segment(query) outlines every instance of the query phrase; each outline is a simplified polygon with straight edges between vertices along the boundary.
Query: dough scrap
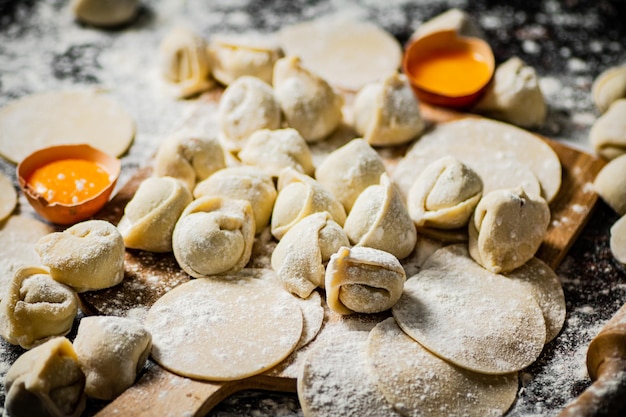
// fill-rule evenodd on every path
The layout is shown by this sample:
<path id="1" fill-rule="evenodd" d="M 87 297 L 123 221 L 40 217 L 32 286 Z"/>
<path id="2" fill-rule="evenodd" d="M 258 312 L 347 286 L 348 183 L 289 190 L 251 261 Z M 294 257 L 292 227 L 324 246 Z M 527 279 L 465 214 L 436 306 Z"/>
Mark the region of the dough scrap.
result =
<path id="1" fill-rule="evenodd" d="M 404 333 L 397 325 L 392 317 L 380 322 L 370 333 L 367 342 L 367 363 L 378 388 L 389 403 L 393 405 L 405 416 L 435 417 L 445 415 L 482 417 L 503 415 L 515 401 L 518 387 L 517 373 L 498 375 L 486 375 L 459 368 L 434 355 Z"/>
<path id="2" fill-rule="evenodd" d="M 153 338 L 152 358 L 164 368 L 180 375 L 198 379 L 216 381 L 236 380 L 261 373 L 279 363 L 293 351 L 302 334 L 302 314 L 297 302 L 292 296 L 273 285 L 257 280 L 230 276 L 223 279 L 195 279 L 176 287 L 161 298 L 149 309 L 145 324 Z"/>
<path id="3" fill-rule="evenodd" d="M 610 248 L 613 255 L 617 260 L 623 264 L 626 264 L 626 215 L 620 218 L 610 229 Z"/>
<path id="4" fill-rule="evenodd" d="M 3 222 L 6 218 L 10 216 L 17 204 L 17 192 L 10 178 L 1 173 L 0 174 L 0 222 Z"/>
<path id="5" fill-rule="evenodd" d="M 117 101 L 105 95 L 87 91 L 54 91 L 26 96 L 12 102 L 0 109 L 0 153 L 12 162 L 17 163 L 36 150 L 53 145 L 85 143 L 115 156 L 124 154 L 132 142 L 135 134 L 135 122 Z"/>
<path id="6" fill-rule="evenodd" d="M 403 295 L 392 309 L 393 315 L 401 329 L 433 353 L 462 368 L 485 374 L 505 374 L 521 370 L 535 361 L 542 351 L 546 338 L 546 327 L 542 311 L 531 292 L 511 279 L 487 271 L 470 258 L 464 245 L 451 245 L 438 250 L 427 260 L 420 272 L 406 281 Z"/>
<path id="7" fill-rule="evenodd" d="M 340 15 L 334 15 L 285 27 L 279 33 L 279 40 L 286 55 L 299 56 L 305 65 L 333 85 L 348 90 L 357 91 L 367 83 L 377 81 L 397 71 L 400 66 L 402 58 L 402 47 L 392 35 L 372 23 L 350 19 Z"/>
<path id="8" fill-rule="evenodd" d="M 595 190 L 604 201 L 617 213 L 621 216 L 626 215 L 626 154 L 618 157 L 612 160 L 606 165 L 601 170 L 596 176 L 593 184 Z"/>
<path id="9" fill-rule="evenodd" d="M 597 154 L 606 159 L 611 160 L 626 153 L 626 99 L 618 99 L 612 103 L 606 112 L 595 121 L 590 130 L 589 135 L 590 141 Z"/>
<path id="10" fill-rule="evenodd" d="M 614 101 L 621 99 L 626 98 L 626 65 L 621 65 L 619 66 L 611 67 L 602 72 L 594 81 L 592 88 L 592 97 L 594 102 L 600 113 L 604 113 Z"/>
<path id="11" fill-rule="evenodd" d="M 140 5 L 140 0 L 109 0 L 105 1 L 97 0 L 72 0 L 70 4 L 72 11 L 77 18 L 82 21 L 95 26 L 106 27 L 118 26 L 129 22 L 136 16 Z"/>
<path id="12" fill-rule="evenodd" d="M 423 135 L 407 153 L 406 157 L 399 162 L 393 174 L 393 180 L 398 186 L 403 196 L 406 196 L 414 180 L 429 163 L 444 156 L 454 156 L 477 173 L 483 181 L 483 195 L 495 189 L 514 188 L 521 185 L 528 194 L 541 195 L 549 202 L 555 198 L 561 185 L 561 176 L 562 168 L 558 156 L 548 144 L 531 133 L 511 125 L 486 119 L 467 118 L 456 121 L 439 124 L 430 132 Z"/>

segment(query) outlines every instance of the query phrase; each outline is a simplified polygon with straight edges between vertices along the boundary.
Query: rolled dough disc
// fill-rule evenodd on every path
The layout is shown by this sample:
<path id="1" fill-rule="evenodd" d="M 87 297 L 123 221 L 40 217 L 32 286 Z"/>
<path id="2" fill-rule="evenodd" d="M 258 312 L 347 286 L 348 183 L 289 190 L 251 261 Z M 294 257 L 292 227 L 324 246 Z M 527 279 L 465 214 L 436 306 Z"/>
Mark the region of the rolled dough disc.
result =
<path id="1" fill-rule="evenodd" d="M 279 42 L 286 55 L 299 56 L 305 66 L 334 86 L 348 90 L 356 91 L 369 82 L 377 81 L 398 71 L 402 58 L 402 48 L 398 41 L 390 34 L 372 23 L 355 21 L 339 14 L 284 27 L 279 33 Z"/>
<path id="2" fill-rule="evenodd" d="M 531 292 L 519 284 L 501 275 L 494 274 L 484 269 L 470 258 L 465 245 L 455 245 L 441 248 L 429 258 L 420 272 L 406 281 L 403 295 L 393 308 L 392 313 L 402 330 L 432 352 L 456 365 L 472 371 L 488 374 L 503 374 L 519 371 L 534 362 L 542 351 L 546 337 L 546 327 L 542 311 Z"/>
<path id="3" fill-rule="evenodd" d="M 302 314 L 299 306 L 292 296 L 263 281 L 249 278 L 237 279 L 214 279 L 205 278 L 192 280 L 175 288 L 158 300 L 149 310 L 145 324 L 152 334 L 153 341 L 152 356 L 155 361 L 165 368 L 177 374 L 198 379 L 216 381 L 237 380 L 264 372 L 283 360 L 293 351 L 301 337 L 302 329 Z"/>
<path id="4" fill-rule="evenodd" d="M 135 124 L 132 118 L 119 103 L 104 95 L 93 92 L 73 91 L 59 91 L 31 95 L 19 99 L 0 109 L 0 154 L 16 164 L 32 152 L 45 147 L 61 144 L 85 143 L 116 156 L 120 156 L 129 148 L 135 133 Z"/>
<path id="5" fill-rule="evenodd" d="M 502 416 L 515 400 L 518 387 L 517 373 L 502 375 L 486 375 L 473 372 L 454 366 L 432 354 L 404 333 L 397 325 L 393 318 L 388 318 L 377 325 L 370 333 L 367 344 L 367 355 L 371 373 L 377 385 L 389 403 L 394 404 L 403 415 L 424 417 L 450 415 L 471 417 Z"/>
<path id="6" fill-rule="evenodd" d="M 304 415 L 308 417 L 324 416 L 353 416 L 392 417 L 400 415 L 392 409 L 376 386 L 374 380 L 368 370 L 365 351 L 367 342 L 368 332 L 360 331 L 348 331 L 339 338 L 328 339 L 323 343 L 318 344 L 308 352 L 297 379 L 297 386 L 298 396 Z"/>
<path id="7" fill-rule="evenodd" d="M 17 203 L 17 193 L 10 178 L 1 173 L 0 174 L 0 222 L 7 218 L 13 211 Z"/>
<path id="8" fill-rule="evenodd" d="M 483 181 L 484 188 L 483 195 L 495 189 L 512 188 L 522 185 L 528 194 L 537 194 L 537 180 L 540 187 L 541 195 L 549 202 L 553 200 L 560 188 L 562 170 L 559 158 L 551 147 L 543 140 L 527 131 L 505 123 L 476 118 L 467 118 L 456 121 L 439 124 L 431 131 L 420 138 L 407 153 L 406 157 L 399 162 L 393 174 L 393 179 L 405 197 L 414 180 L 431 161 L 450 155 L 454 156 L 477 172 Z"/>

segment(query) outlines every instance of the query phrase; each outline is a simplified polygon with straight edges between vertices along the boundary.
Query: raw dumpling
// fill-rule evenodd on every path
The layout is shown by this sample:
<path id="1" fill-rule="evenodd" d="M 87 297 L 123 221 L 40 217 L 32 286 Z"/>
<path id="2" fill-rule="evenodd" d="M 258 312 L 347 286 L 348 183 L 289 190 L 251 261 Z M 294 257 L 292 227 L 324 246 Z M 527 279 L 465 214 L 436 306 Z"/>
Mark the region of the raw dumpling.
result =
<path id="1" fill-rule="evenodd" d="M 340 247 L 349 245 L 348 240 L 341 226 L 335 222 L 327 212 L 318 212 L 310 215 L 301 220 L 286 233 L 273 251 L 271 260 L 272 266 L 278 277 L 288 291 L 302 298 L 307 298 L 316 287 L 324 288 L 324 278 L 325 270 L 324 265 Z"/>
<path id="2" fill-rule="evenodd" d="M 325 285 L 328 305 L 330 309 L 340 314 L 365 313 L 376 313 L 390 309 L 399 299 L 402 293 L 406 275 L 404 270 L 398 259 L 391 254 L 377 249 L 356 246 L 352 248 L 344 247 L 331 257 L 325 275 Z"/>
<path id="3" fill-rule="evenodd" d="M 592 87 L 592 97 L 596 106 L 601 113 L 604 113 L 615 100 L 626 98 L 626 65 L 620 65 L 622 66 L 612 67 L 602 72 L 595 80 Z"/>
<path id="4" fill-rule="evenodd" d="M 221 132 L 231 147 L 237 152 L 244 146 L 247 139 L 254 132 L 261 129 L 279 129 L 281 122 L 281 110 L 270 85 L 258 78 L 250 76 L 243 76 L 236 80 L 226 88 L 220 99 L 218 110 L 218 118 Z"/>
<path id="5" fill-rule="evenodd" d="M 382 82 L 369 84 L 363 87 L 356 96 L 354 104 L 354 128 L 369 144 L 376 146 L 396 145 L 405 143 L 419 135 L 424 130 L 424 122 L 421 117 L 418 103 L 405 75 L 395 73 L 385 78 Z"/>
<path id="6" fill-rule="evenodd" d="M 616 260 L 623 264 L 626 264 L 626 215 L 620 218 L 610 229 L 610 248 L 612 253 Z"/>
<path id="7" fill-rule="evenodd" d="M 80 417 L 86 406 L 86 397 L 84 392 L 85 382 L 85 377 L 79 366 L 76 354 L 70 341 L 62 336 L 51 340 L 21 355 L 6 373 L 5 386 L 6 397 L 4 405 L 4 415 L 14 417 Z"/>
<path id="8" fill-rule="evenodd" d="M 133 384 L 139 371 L 143 368 L 151 348 L 151 335 L 143 325 L 136 321 L 128 318 L 109 316 L 92 316 L 81 319 L 74 342 L 74 346 L 80 366 L 86 377 L 85 393 L 90 397 L 106 400 L 110 400 L 116 397 Z"/>
<path id="9" fill-rule="evenodd" d="M 626 153 L 626 99 L 620 99 L 613 102 L 605 113 L 597 119 L 591 128 L 589 135 L 591 143 L 597 154 L 607 159 L 612 160 L 625 153 Z"/>
<path id="10" fill-rule="evenodd" d="M 291 56 L 280 59 L 275 65 L 273 77 L 273 82 L 275 93 L 289 127 L 296 129 L 306 141 L 310 143 L 322 140 L 332 133 L 339 125 L 343 117 L 342 112 L 343 98 L 323 79 L 302 66 L 299 57 Z"/>
<path id="11" fill-rule="evenodd" d="M 185 28 L 178 27 L 171 30 L 163 40 L 160 46 L 161 72 L 173 94 L 180 98 L 186 98 L 207 90 L 214 84 L 209 78 L 211 71 L 211 64 L 204 39 Z"/>
<path id="12" fill-rule="evenodd" d="M 271 85 L 274 65 L 278 59 L 282 57 L 282 51 L 273 38 L 257 34 L 245 34 L 243 35 L 225 35 L 215 36 L 211 39 L 208 50 L 213 64 L 213 76 L 222 84 L 229 85 L 241 76 L 254 76 Z"/>
<path id="13" fill-rule="evenodd" d="M 406 207 L 398 191 L 387 175 L 383 174 L 380 178 L 380 184 L 370 186 L 360 194 L 345 222 L 344 229 L 351 243 L 355 245 L 364 246 L 379 249 L 390 253 L 399 259 L 407 257 L 414 249 L 417 238 L 415 226 L 409 215 Z"/>
<path id="14" fill-rule="evenodd" d="M 333 194 L 312 178 L 291 169 L 285 169 L 281 174 L 278 181 L 278 187 L 279 193 L 276 200 L 271 220 L 271 232 L 274 237 L 279 240 L 294 226 L 305 217 L 317 212 L 328 212 L 334 221 L 343 226 L 346 219 L 346 214 L 343 207 Z"/>
<path id="15" fill-rule="evenodd" d="M 270 219 L 277 193 L 272 177 L 256 167 L 250 167 L 242 166 L 240 167 L 230 167 L 218 171 L 203 181 L 197 184 L 194 190 L 194 197 L 197 198 L 204 196 L 220 196 L 249 201 L 253 210 L 255 222 L 255 233 L 258 234 L 269 225 Z"/>
<path id="16" fill-rule="evenodd" d="M 474 22 L 469 14 L 457 8 L 452 8 L 441 14 L 436 16 L 420 25 L 415 31 L 411 37 L 411 40 L 413 40 L 438 31 L 449 30 L 455 30 L 460 36 L 471 37 L 485 38 L 484 31 Z"/>
<path id="17" fill-rule="evenodd" d="M 202 181 L 218 170 L 226 167 L 224 152 L 217 139 L 200 136 L 184 132 L 179 132 L 166 139 L 160 144 L 155 157 L 154 168 L 154 176 L 169 176 L 182 181 L 188 188 L 191 193 L 197 182 Z"/>
<path id="18" fill-rule="evenodd" d="M 534 69 L 526 64 L 519 57 L 513 57 L 497 67 L 492 81 L 488 86 L 484 94 L 476 105 L 474 110 L 490 117 L 524 127 L 533 127 L 542 126 L 546 118 L 547 108 L 545 100 L 539 85 L 538 77 Z"/>
<path id="19" fill-rule="evenodd" d="M 238 155 L 239 159 L 245 164 L 255 166 L 274 177 L 278 177 L 284 168 L 292 168 L 307 175 L 312 175 L 315 169 L 312 160 L 311 152 L 306 142 L 297 130 L 289 128 L 273 130 L 263 129 L 255 132 L 250 136 L 244 148 Z"/>
<path id="20" fill-rule="evenodd" d="M 416 179 L 409 191 L 407 198 L 407 203 L 409 214 L 417 226 L 450 229 L 458 228 L 466 225 L 482 195 L 483 184 L 477 173 L 454 157 L 448 156 L 437 160 L 428 165 Z"/>
<path id="21" fill-rule="evenodd" d="M 334 194 L 343 205 L 348 214 L 358 196 L 368 187 L 379 183 L 381 174 L 385 173 L 385 167 L 379 154 L 363 139 L 358 138 L 352 140 L 345 145 L 331 152 L 322 162 L 317 169 L 315 174 L 317 181 Z"/>
<path id="22" fill-rule="evenodd" d="M 52 278 L 71 287 L 78 292 L 82 292 L 107 288 L 117 285 L 124 279 L 124 265 L 125 249 L 124 240 L 118 229 L 109 222 L 101 220 L 89 220 L 77 224 L 61 232 L 55 232 L 41 238 L 37 243 L 35 248 L 41 258 L 42 263 L 49 268 Z"/>
<path id="23" fill-rule="evenodd" d="M 140 4 L 140 0 L 109 0 L 105 1 L 99 0 L 72 0 L 70 6 L 75 16 L 80 20 L 84 22 L 95 26 L 106 27 L 121 25 L 126 23 L 133 19 L 137 14 Z"/>
<path id="24" fill-rule="evenodd" d="M 626 155 L 622 155 L 607 163 L 597 175 L 594 181 L 594 188 L 603 200 L 615 211 L 621 216 L 626 215 Z"/>
<path id="25" fill-rule="evenodd" d="M 492 191 L 483 197 L 476 208 L 474 216 L 469 223 L 469 252 L 474 260 L 488 270 L 494 273 L 507 273 L 521 266 L 533 257 L 544 239 L 550 220 L 550 210 L 546 201 L 541 196 L 528 196 L 522 188 Z"/>
<path id="26" fill-rule="evenodd" d="M 124 240 L 124 244 L 128 248 L 139 249 L 154 252 L 172 252 L 172 234 L 176 223 L 183 210 L 193 199 L 191 193 L 183 183 L 171 177 L 152 177 L 144 180 L 139 186 L 133 197 L 124 208 L 124 214 L 117 226 Z"/>
<path id="27" fill-rule="evenodd" d="M 225 197 L 200 197 L 189 205 L 183 212 L 175 227 L 173 234 L 173 250 L 175 258 L 182 269 L 196 279 L 213 275 L 237 273 L 249 262 L 254 241 L 255 227 L 254 215 L 250 203 L 244 200 L 237 200 Z"/>
<path id="28" fill-rule="evenodd" d="M 68 287 L 52 279 L 45 268 L 34 267 L 21 267 L 15 273 L 11 281 L 5 297 L 0 304 L 0 333 L 10 343 L 29 349 L 53 337 L 65 335 L 70 331 L 78 309 L 78 305 L 75 293 Z"/>

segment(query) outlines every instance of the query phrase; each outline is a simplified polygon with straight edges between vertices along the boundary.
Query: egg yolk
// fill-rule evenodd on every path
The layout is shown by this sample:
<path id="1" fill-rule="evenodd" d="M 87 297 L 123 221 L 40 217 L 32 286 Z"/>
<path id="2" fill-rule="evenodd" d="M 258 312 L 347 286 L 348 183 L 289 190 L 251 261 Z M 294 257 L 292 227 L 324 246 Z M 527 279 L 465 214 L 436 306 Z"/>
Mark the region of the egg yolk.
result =
<path id="1" fill-rule="evenodd" d="M 469 48 L 446 51 L 439 51 L 423 57 L 416 61 L 412 62 L 409 68 L 413 81 L 423 88 L 431 92 L 452 97 L 458 97 L 471 94 L 476 92 L 489 81 L 491 75 L 488 64 L 481 55 L 474 52 Z"/>
<path id="2" fill-rule="evenodd" d="M 69 205 L 79 203 L 96 196 L 110 184 L 109 173 L 95 162 L 79 159 L 66 159 L 51 162 L 36 169 L 27 180 L 33 189 L 50 203 L 57 203 Z"/>

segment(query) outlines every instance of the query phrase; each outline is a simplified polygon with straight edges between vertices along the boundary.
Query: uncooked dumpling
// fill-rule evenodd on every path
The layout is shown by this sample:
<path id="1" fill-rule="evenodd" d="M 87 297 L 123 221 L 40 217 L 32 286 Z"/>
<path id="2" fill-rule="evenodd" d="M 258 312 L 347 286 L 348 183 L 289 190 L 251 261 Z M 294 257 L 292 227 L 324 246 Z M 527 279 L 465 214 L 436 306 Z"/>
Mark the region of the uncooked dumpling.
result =
<path id="1" fill-rule="evenodd" d="M 603 113 L 607 110 L 614 101 L 621 99 L 626 98 L 626 65 L 619 65 L 621 66 L 612 67 L 602 72 L 594 81 L 592 88 L 592 97 L 595 104 L 599 111 Z"/>
<path id="2" fill-rule="evenodd" d="M 610 248 L 613 255 L 617 260 L 623 264 L 626 264 L 626 215 L 620 218 L 610 229 Z"/>
<path id="3" fill-rule="evenodd" d="M 70 6 L 75 16 L 82 21 L 95 26 L 108 27 L 120 25 L 128 22 L 135 17 L 139 9 L 140 4 L 140 0 L 72 0 Z"/>
<path id="4" fill-rule="evenodd" d="M 418 102 L 411 88 L 405 75 L 396 73 L 385 78 L 380 82 L 368 84 L 361 89 L 354 100 L 354 128 L 369 144 L 376 146 L 396 145 L 405 143 L 419 135 L 424 130 L 424 122 L 421 117 Z"/>
<path id="5" fill-rule="evenodd" d="M 250 76 L 244 76 L 237 79 L 226 88 L 220 99 L 218 109 L 218 118 L 221 132 L 232 149 L 238 151 L 243 148 L 248 137 L 257 130 L 264 129 L 272 130 L 280 128 L 281 122 L 281 110 L 270 85 L 258 78 Z"/>
<path id="6" fill-rule="evenodd" d="M 271 234 L 279 240 L 293 227 L 300 221 L 311 214 L 319 212 L 328 212 L 334 221 L 343 227 L 346 217 L 344 208 L 334 195 L 312 178 L 291 169 L 285 169 L 279 178 L 278 185 L 279 192 L 275 203 L 271 221 Z"/>
<path id="7" fill-rule="evenodd" d="M 349 245 L 348 240 L 341 226 L 334 221 L 328 212 L 318 212 L 305 217 L 292 227 L 282 238 L 273 251 L 271 259 L 272 265 L 284 287 L 290 292 L 306 299 L 316 287 L 324 288 L 325 264 L 340 247 Z"/>
<path id="8" fill-rule="evenodd" d="M 338 127 L 343 117 L 342 112 L 343 98 L 322 78 L 303 67 L 299 58 L 295 56 L 281 58 L 275 65 L 273 77 L 274 90 L 288 126 L 297 130 L 307 142 L 311 143 L 323 140 Z"/>
<path id="9" fill-rule="evenodd" d="M 161 72 L 172 94 L 180 98 L 186 98 L 207 90 L 214 84 L 209 78 L 211 71 L 211 64 L 204 39 L 197 35 L 187 28 L 177 27 L 171 30 L 162 41 L 160 47 L 160 61 Z"/>
<path id="10" fill-rule="evenodd" d="M 591 144 L 595 150 L 597 154 L 607 159 L 612 160 L 626 153 L 626 99 L 620 99 L 613 102 L 605 113 L 597 119 L 591 128 L 589 135 Z"/>
<path id="11" fill-rule="evenodd" d="M 356 246 L 352 248 L 344 247 L 332 256 L 326 270 L 325 283 L 328 305 L 331 310 L 344 315 L 356 313 L 377 313 L 390 309 L 400 298 L 406 278 L 405 272 L 398 259 L 391 254 L 377 249 Z"/>
<path id="12" fill-rule="evenodd" d="M 345 222 L 344 229 L 351 243 L 355 245 L 371 247 L 391 253 L 400 260 L 406 257 L 413 251 L 417 239 L 415 226 L 409 215 L 406 207 L 398 191 L 385 173 L 380 176 L 380 184 L 370 186 L 361 193 L 355 202 Z"/>
<path id="13" fill-rule="evenodd" d="M 194 190 L 194 197 L 197 198 L 204 196 L 221 196 L 249 201 L 252 207 L 254 214 L 256 235 L 264 230 L 269 223 L 277 193 L 272 177 L 260 169 L 255 167 L 239 166 L 241 167 L 230 167 L 218 171 L 203 181 L 197 184 Z"/>
<path id="14" fill-rule="evenodd" d="M 626 155 L 622 155 L 608 162 L 597 175 L 593 184 L 595 190 L 604 201 L 616 212 L 621 216 L 626 215 Z"/>
<path id="15" fill-rule="evenodd" d="M 6 396 L 4 407 L 4 415 L 14 417 L 80 417 L 86 406 L 86 397 L 84 392 L 85 382 L 85 377 L 79 366 L 76 354 L 70 341 L 62 336 L 51 340 L 21 355 L 8 370 L 4 381 Z"/>
<path id="16" fill-rule="evenodd" d="M 474 110 L 490 117 L 524 127 L 533 127 L 542 126 L 545 120 L 547 112 L 547 106 L 539 85 L 539 79 L 534 69 L 526 64 L 519 57 L 513 57 L 498 66 L 495 71 L 494 78 L 476 105 Z"/>
<path id="17" fill-rule="evenodd" d="M 411 41 L 437 31 L 450 30 L 455 30 L 460 36 L 471 37 L 485 38 L 484 32 L 472 19 L 470 15 L 464 11 L 456 8 L 452 8 L 441 14 L 436 16 L 420 25 L 411 36 Z"/>
<path id="18" fill-rule="evenodd" d="M 0 172 L 0 222 L 4 221 L 13 211 L 17 203 L 17 193 L 15 189 L 11 180 L 6 176 Z"/>
<path id="19" fill-rule="evenodd" d="M 324 159 L 315 172 L 315 176 L 319 183 L 325 187 L 335 195 L 343 205 L 348 214 L 358 196 L 368 187 L 379 183 L 381 174 L 385 173 L 385 167 L 379 154 L 363 139 L 358 138 L 352 140 L 345 145 L 333 151 Z"/>
<path id="20" fill-rule="evenodd" d="M 90 397 L 106 400 L 110 400 L 116 397 L 133 384 L 137 375 L 143 367 L 151 349 L 151 335 L 143 325 L 132 319 L 110 316 L 94 316 L 81 318 L 76 337 L 73 343 L 80 366 L 86 377 L 85 393 Z"/>
<path id="21" fill-rule="evenodd" d="M 73 288 L 78 292 L 97 290 L 111 287 L 120 283 L 124 277 L 124 267 L 125 247 L 123 237 L 115 226 L 104 220 L 88 220 L 74 225 L 62 232 L 55 232 L 43 237 L 37 242 L 36 249 L 40 256 L 43 264 L 49 268 L 52 278 Z"/>
<path id="22" fill-rule="evenodd" d="M 194 201 L 184 210 L 175 227 L 173 234 L 173 249 L 174 255 L 180 267 L 190 275 L 196 278 L 201 278 L 213 275 L 235 273 L 241 270 L 249 261 L 254 241 L 255 225 L 254 217 L 250 202 L 236 199 L 217 197 L 202 197 Z"/>
<path id="23" fill-rule="evenodd" d="M 191 193 L 183 183 L 171 177 L 152 177 L 144 180 L 139 186 L 133 197 L 124 208 L 124 214 L 117 226 L 124 240 L 124 244 L 128 248 L 139 249 L 154 252 L 172 252 L 172 234 L 176 223 L 183 210 L 193 199 Z"/>
<path id="24" fill-rule="evenodd" d="M 0 303 L 0 333 L 10 343 L 29 349 L 53 337 L 65 335 L 70 331 L 74 319 L 77 313 L 78 305 L 75 293 L 67 286 L 52 279 L 45 268 L 32 266 L 18 269 L 12 279 L 6 295 Z"/>
<path id="25" fill-rule="evenodd" d="M 181 180 L 188 188 L 191 193 L 197 182 L 202 181 L 218 170 L 226 167 L 224 152 L 217 139 L 210 137 L 205 137 L 187 132 L 179 132 L 163 140 L 160 144 L 155 157 L 154 166 L 154 176 L 168 176 Z"/>
<path id="26" fill-rule="evenodd" d="M 311 152 L 306 142 L 297 130 L 289 128 L 273 130 L 263 129 L 255 132 L 249 137 L 246 144 L 243 149 L 238 155 L 239 159 L 245 164 L 255 166 L 273 177 L 278 177 L 283 169 L 288 168 L 292 168 L 307 175 L 312 175 L 315 169 L 312 160 Z"/>
<path id="27" fill-rule="evenodd" d="M 499 190 L 493 191 L 483 197 L 476 208 L 473 218 L 469 221 L 469 250 L 472 257 L 485 268 L 495 273 L 507 273 L 521 266 L 533 257 L 545 237 L 550 220 L 550 210 L 548 204 L 543 198 L 536 196 L 529 196 L 522 188 L 507 190 Z"/>

